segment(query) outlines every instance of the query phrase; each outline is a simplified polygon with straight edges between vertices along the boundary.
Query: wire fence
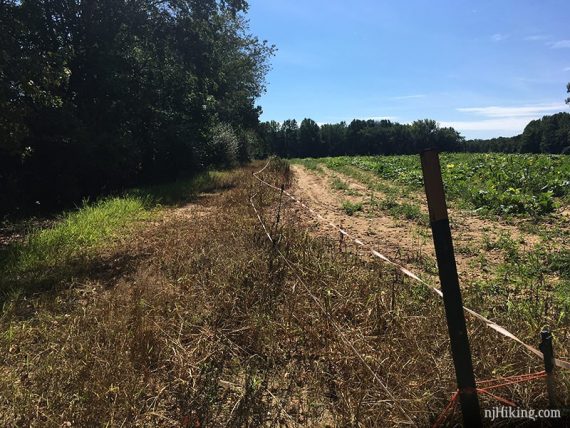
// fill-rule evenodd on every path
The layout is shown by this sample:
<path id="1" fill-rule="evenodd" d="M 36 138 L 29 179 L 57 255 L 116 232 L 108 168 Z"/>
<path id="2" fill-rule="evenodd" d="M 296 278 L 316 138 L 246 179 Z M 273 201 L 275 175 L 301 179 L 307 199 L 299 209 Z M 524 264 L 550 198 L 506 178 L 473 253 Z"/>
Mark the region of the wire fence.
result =
<path id="1" fill-rule="evenodd" d="M 274 249 L 279 256 L 291 270 L 300 284 L 314 302 L 320 312 L 329 322 L 339 336 L 341 340 L 361 362 L 374 379 L 382 388 L 387 394 L 390 399 L 400 410 L 410 424 L 414 425 L 413 421 L 409 415 L 399 403 L 399 400 L 394 397 L 393 393 L 366 361 L 366 360 L 346 337 L 342 330 L 337 323 L 329 314 L 322 302 L 318 298 L 310 289 L 298 273 L 297 268 L 281 251 L 278 247 L 274 245 Z M 275 241 L 269 232 L 262 218 L 253 201 L 257 193 L 250 198 L 250 202 L 265 233 L 271 243 L 275 245 Z"/>
<path id="2" fill-rule="evenodd" d="M 443 294 L 441 290 L 428 283 L 422 279 L 416 274 L 402 265 L 389 259 L 388 257 L 366 244 L 356 237 L 353 236 L 341 227 L 331 222 L 326 222 L 325 218 L 298 198 L 286 190 L 271 184 L 258 176 L 269 166 L 270 161 L 259 171 L 252 174 L 261 184 L 283 193 L 296 203 L 305 209 L 321 222 L 325 222 L 336 230 L 341 234 L 363 248 L 368 250 L 374 256 L 398 270 L 403 274 L 426 287 L 441 298 L 443 298 Z M 481 321 L 488 327 L 494 330 L 503 336 L 508 338 L 518 343 L 535 356 L 542 359 L 544 354 L 534 347 L 526 343 L 502 326 L 490 320 L 479 313 L 467 307 L 463 306 L 464 310 L 471 315 Z M 557 367 L 570 370 L 570 362 L 555 358 L 554 363 Z M 259 219 L 268 237 L 271 238 L 259 214 L 256 210 Z"/>

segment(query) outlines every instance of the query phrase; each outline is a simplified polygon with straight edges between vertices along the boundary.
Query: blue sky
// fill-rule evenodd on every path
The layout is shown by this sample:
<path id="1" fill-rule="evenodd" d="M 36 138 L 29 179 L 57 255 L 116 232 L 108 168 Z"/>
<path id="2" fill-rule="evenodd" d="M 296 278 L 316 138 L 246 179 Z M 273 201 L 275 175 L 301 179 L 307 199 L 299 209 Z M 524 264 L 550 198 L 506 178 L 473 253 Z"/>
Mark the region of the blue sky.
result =
<path id="1" fill-rule="evenodd" d="M 263 108 L 262 120 L 277 120 L 311 118 L 321 124 L 356 118 L 389 118 L 404 123 L 423 118 L 435 119 L 444 126 L 453 126 L 469 139 L 517 135 L 530 120 L 561 111 L 570 111 L 564 103 L 566 96 L 566 83 L 570 81 L 570 0 L 487 0 L 479 1 L 457 0 L 250 0 L 249 20 L 252 32 L 278 47 L 268 78 L 268 92 L 257 101 Z"/>

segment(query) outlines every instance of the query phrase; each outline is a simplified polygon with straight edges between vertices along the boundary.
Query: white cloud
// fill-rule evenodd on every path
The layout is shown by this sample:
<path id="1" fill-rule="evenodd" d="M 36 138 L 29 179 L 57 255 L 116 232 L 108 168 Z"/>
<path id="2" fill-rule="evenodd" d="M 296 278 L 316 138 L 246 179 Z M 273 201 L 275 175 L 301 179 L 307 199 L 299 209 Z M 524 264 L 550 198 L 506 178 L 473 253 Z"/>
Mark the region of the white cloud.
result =
<path id="1" fill-rule="evenodd" d="M 529 122 L 533 120 L 538 119 L 547 114 L 552 114 L 566 109 L 565 103 L 545 103 L 519 106 L 496 106 L 474 107 L 458 108 L 458 112 L 474 115 L 474 120 L 467 120 L 447 121 L 441 122 L 441 126 L 449 126 L 454 128 L 463 133 L 476 134 L 481 134 L 478 136 L 488 137 L 491 135 L 497 135 L 510 136 L 520 134 Z M 477 116 L 483 117 L 477 120 Z"/>
<path id="2" fill-rule="evenodd" d="M 452 127 L 461 132 L 468 131 L 489 131 L 512 134 L 520 133 L 531 119 L 524 117 L 519 118 L 508 118 L 490 119 L 475 121 L 458 121 L 440 122 L 441 127 Z"/>
<path id="3" fill-rule="evenodd" d="M 562 110 L 565 108 L 565 104 L 561 103 L 551 103 L 549 104 L 539 104 L 523 106 L 509 107 L 494 106 L 480 107 L 458 108 L 458 111 L 467 113 L 471 113 L 492 118 L 526 117 L 540 115 Z"/>
<path id="4" fill-rule="evenodd" d="M 537 34 L 539 35 L 532 35 L 525 37 L 524 36 L 524 40 L 529 41 L 541 41 L 548 40 L 552 37 L 548 35 L 543 35 Z"/>
<path id="5" fill-rule="evenodd" d="M 557 49 L 566 48 L 570 48 L 570 40 L 560 40 L 560 41 L 549 43 L 551 49 Z"/>
<path id="6" fill-rule="evenodd" d="M 494 41 L 498 42 L 506 39 L 510 37 L 511 36 L 507 34 L 497 33 L 496 33 L 491 36 L 491 37 Z"/>

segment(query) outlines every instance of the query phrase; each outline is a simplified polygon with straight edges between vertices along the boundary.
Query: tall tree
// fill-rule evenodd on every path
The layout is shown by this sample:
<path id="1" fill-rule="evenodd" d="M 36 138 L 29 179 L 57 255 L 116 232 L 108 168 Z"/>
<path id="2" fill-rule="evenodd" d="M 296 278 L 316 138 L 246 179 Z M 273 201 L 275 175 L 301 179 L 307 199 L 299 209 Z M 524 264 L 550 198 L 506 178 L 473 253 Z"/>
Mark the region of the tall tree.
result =
<path id="1" fill-rule="evenodd" d="M 540 153 L 540 146 L 542 139 L 542 125 L 541 120 L 533 120 L 526 126 L 523 132 L 522 140 L 521 145 L 521 152 L 526 153 Z"/>
<path id="2" fill-rule="evenodd" d="M 229 135 L 229 129 L 217 126 L 226 122 L 237 135 L 239 159 L 247 159 L 250 130 L 257 128 L 260 111 L 254 101 L 264 90 L 268 59 L 274 48 L 250 34 L 245 17 L 248 5 L 244 0 L 148 0 L 132 1 L 98 0 L 0 0 L 0 193 L 7 201 L 0 206 L 59 205 L 140 182 L 150 182 L 174 178 L 182 171 L 190 172 L 207 167 L 210 162 L 228 163 L 215 157 L 232 156 L 230 145 L 220 145 L 220 141 L 234 141 L 219 135 Z"/>
<path id="3" fill-rule="evenodd" d="M 325 124 L 320 127 L 321 131 L 321 137 L 323 145 L 327 148 L 327 153 L 331 156 L 346 155 L 346 147 L 345 143 L 346 137 L 346 122 L 341 122 L 337 124 Z"/>
<path id="4" fill-rule="evenodd" d="M 302 120 L 299 130 L 299 156 L 306 157 L 316 157 L 325 155 L 325 149 L 321 142 L 320 129 L 317 123 L 311 119 L 306 118 Z"/>
<path id="5" fill-rule="evenodd" d="M 299 128 L 297 123 L 295 119 L 290 120 L 285 120 L 281 127 L 281 133 L 282 145 L 284 152 L 287 157 L 296 157 L 300 156 L 299 143 L 298 145 L 299 137 Z"/>

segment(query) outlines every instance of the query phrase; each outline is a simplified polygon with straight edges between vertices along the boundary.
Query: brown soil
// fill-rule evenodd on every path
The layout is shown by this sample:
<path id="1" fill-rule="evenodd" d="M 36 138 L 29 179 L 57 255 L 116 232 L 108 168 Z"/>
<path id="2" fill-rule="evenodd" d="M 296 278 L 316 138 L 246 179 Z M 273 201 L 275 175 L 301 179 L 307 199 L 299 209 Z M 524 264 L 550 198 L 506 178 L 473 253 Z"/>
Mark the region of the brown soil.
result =
<path id="1" fill-rule="evenodd" d="M 393 259 L 401 259 L 403 253 L 409 256 L 415 253 L 428 251 L 431 256 L 433 252 L 422 241 L 413 228 L 403 228 L 400 221 L 377 212 L 372 218 L 367 211 L 349 216 L 342 210 L 342 203 L 347 200 L 353 202 L 361 201 L 361 197 L 344 194 L 340 191 L 335 191 L 331 187 L 328 173 L 323 176 L 313 173 L 298 165 L 293 165 L 294 181 L 292 192 L 325 218 L 326 222 L 319 221 L 311 217 L 306 220 L 315 224 L 317 234 L 325 234 L 330 236 L 332 228 L 326 224 L 330 222 L 340 226 L 348 232 L 362 240 L 365 244 L 374 246 L 380 252 Z M 366 191 L 365 187 L 351 181 L 350 188 L 361 191 Z M 300 206 L 298 209 L 307 212 Z"/>
<path id="2" fill-rule="evenodd" d="M 434 264 L 435 256 L 429 227 L 393 217 L 385 211 L 373 208 L 365 202 L 363 212 L 358 212 L 351 216 L 347 215 L 342 208 L 343 201 L 360 202 L 369 201 L 371 192 L 366 186 L 352 178 L 320 165 L 322 173 L 315 173 L 299 165 L 292 165 L 295 177 L 292 191 L 326 219 L 326 222 L 319 221 L 301 207 L 297 209 L 304 211 L 308 222 L 312 224 L 315 234 L 330 234 L 334 231 L 327 223 L 331 222 L 340 225 L 350 233 L 383 254 L 396 261 L 419 264 L 418 268 L 425 269 L 426 264 Z M 459 274 L 464 281 L 487 278 L 493 270 L 485 266 L 478 266 L 476 258 L 483 251 L 485 239 L 497 240 L 501 235 L 507 235 L 516 239 L 524 245 L 532 246 L 540 241 L 539 236 L 522 232 L 515 226 L 475 217 L 461 210 L 449 209 Z M 502 250 L 494 249 L 484 253 L 488 263 L 495 265 L 502 261 Z M 333 189 L 331 185 L 333 177 L 340 177 L 349 187 L 349 192 Z M 412 195 L 411 202 L 419 206 L 422 212 L 427 213 L 427 206 L 419 195 Z M 374 197 L 381 200 L 387 195 L 375 190 Z"/>

